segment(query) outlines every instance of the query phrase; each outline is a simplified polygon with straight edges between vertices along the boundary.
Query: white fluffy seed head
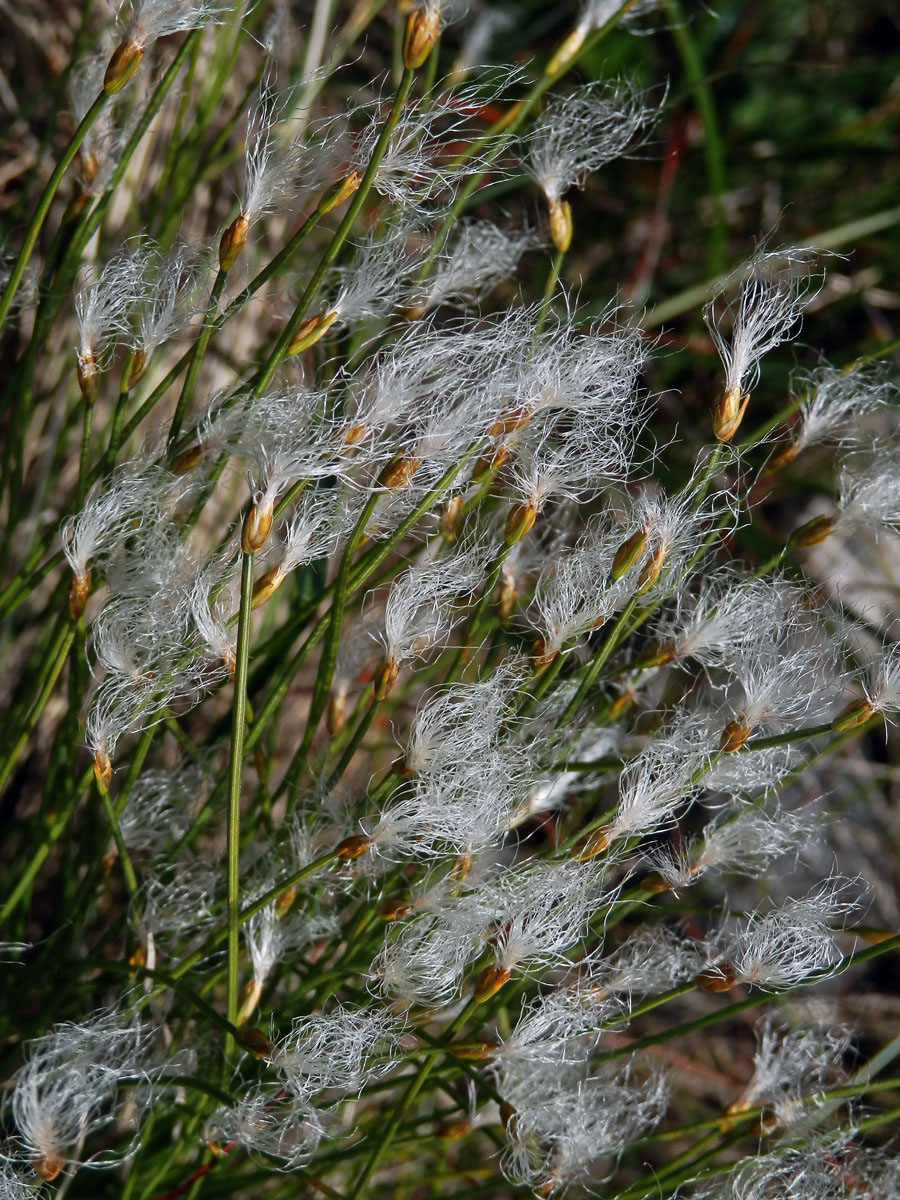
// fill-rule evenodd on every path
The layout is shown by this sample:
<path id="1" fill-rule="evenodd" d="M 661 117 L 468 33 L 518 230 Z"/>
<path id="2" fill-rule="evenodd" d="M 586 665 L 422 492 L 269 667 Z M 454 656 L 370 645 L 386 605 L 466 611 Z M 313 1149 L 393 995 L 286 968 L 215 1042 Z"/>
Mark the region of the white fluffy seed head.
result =
<path id="1" fill-rule="evenodd" d="M 753 1062 L 753 1075 L 733 1108 L 741 1109 L 762 1105 L 772 1108 L 781 1128 L 790 1127 L 804 1111 L 802 1101 L 823 1087 L 834 1086 L 843 1080 L 842 1059 L 850 1048 L 851 1038 L 845 1029 L 804 1028 L 792 1029 L 781 1027 L 771 1017 L 766 1019 L 757 1034 L 757 1046 Z"/>
<path id="2" fill-rule="evenodd" d="M 550 201 L 559 201 L 572 186 L 583 186 L 589 174 L 625 152 L 640 132 L 648 127 L 656 111 L 646 104 L 646 96 L 629 80 L 587 84 L 564 96 L 551 98 L 528 140 L 526 168 Z"/>
<path id="3" fill-rule="evenodd" d="M 89 268 L 83 281 L 75 294 L 75 313 L 78 338 L 76 353 L 80 378 L 91 379 L 104 369 L 117 339 L 129 337 L 131 332 L 130 315 L 143 293 L 140 265 L 134 254 L 126 250 L 109 259 L 98 274 L 96 268 Z"/>
<path id="4" fill-rule="evenodd" d="M 818 266 L 822 252 L 814 249 L 797 248 L 768 252 L 762 245 L 750 260 L 717 288 L 704 309 L 704 318 L 725 368 L 724 392 L 739 399 L 756 385 L 759 375 L 759 362 L 765 354 L 799 333 L 804 309 L 821 290 L 824 277 Z"/>
<path id="5" fill-rule="evenodd" d="M 142 50 L 159 38 L 180 32 L 185 32 L 221 20 L 230 9 L 230 5 L 223 0 L 124 0 L 117 12 L 117 20 L 123 28 L 124 37 L 133 40 Z"/>
<path id="6" fill-rule="evenodd" d="M 793 438 L 793 446 L 797 452 L 810 446 L 820 444 L 842 444 L 855 438 L 858 425 L 864 416 L 890 401 L 897 391 L 897 384 L 889 377 L 890 365 L 886 363 L 874 363 L 839 369 L 826 364 L 792 379 L 792 391 L 803 396 L 799 407 L 801 423 Z"/>
<path id="7" fill-rule="evenodd" d="M 260 1154 L 266 1160 L 275 1159 L 288 1169 L 303 1165 L 314 1153 L 326 1133 L 325 1116 L 306 1101 L 265 1083 L 250 1086 L 233 1106 L 217 1108 L 204 1125 L 204 1137 L 207 1142 L 220 1145 L 236 1144 L 250 1153 Z"/>
<path id="8" fill-rule="evenodd" d="M 773 860 L 798 851 L 803 839 L 810 831 L 810 819 L 807 815 L 792 813 L 778 813 L 771 815 L 759 810 L 748 809 L 716 819 L 707 826 L 701 838 L 685 843 L 677 849 L 667 849 L 650 857 L 654 867 L 672 887 L 688 886 L 702 876 L 712 871 L 746 874 L 759 878 Z"/>
<path id="9" fill-rule="evenodd" d="M 102 1010 L 83 1023 L 59 1025 L 49 1033 L 29 1043 L 25 1064 L 16 1072 L 9 1108 L 16 1131 L 16 1143 L 45 1178 L 50 1178 L 67 1164 L 102 1166 L 116 1165 L 116 1155 L 104 1152 L 93 1157 L 83 1146 L 84 1141 L 114 1119 L 117 1091 L 123 1078 L 146 1074 L 150 1068 L 149 1055 L 152 1031 L 112 1010 Z"/>
<path id="10" fill-rule="evenodd" d="M 327 1088 L 337 1088 L 351 1093 L 393 1068 L 405 1023 L 380 1006 L 352 1009 L 339 1003 L 332 1010 L 295 1019 L 291 1030 L 276 1046 L 269 1060 L 278 1071 L 292 1095 L 306 1099 Z"/>
<path id="11" fill-rule="evenodd" d="M 870 452 L 851 455 L 842 463 L 839 480 L 839 512 L 835 526 L 842 531 L 851 532 L 856 529 L 869 529 L 877 532 L 883 528 L 895 531 L 900 530 L 900 448 L 889 445 Z"/>
<path id="12" fill-rule="evenodd" d="M 795 986 L 811 975 L 825 975 L 842 961 L 832 926 L 856 908 L 856 903 L 848 897 L 847 880 L 830 879 L 800 900 L 789 899 L 781 907 L 766 914 L 753 914 L 735 931 L 725 927 L 710 940 L 710 971 L 724 969 L 731 972 L 736 980 L 768 990 L 778 990 Z"/>

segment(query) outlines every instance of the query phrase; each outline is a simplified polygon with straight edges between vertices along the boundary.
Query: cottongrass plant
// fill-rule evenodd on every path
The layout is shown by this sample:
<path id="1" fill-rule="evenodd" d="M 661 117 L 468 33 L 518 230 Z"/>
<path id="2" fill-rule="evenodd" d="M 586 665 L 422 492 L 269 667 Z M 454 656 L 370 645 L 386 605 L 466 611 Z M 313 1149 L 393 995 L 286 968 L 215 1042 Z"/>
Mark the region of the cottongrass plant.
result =
<path id="1" fill-rule="evenodd" d="M 753 413 L 752 394 L 824 285 L 828 256 L 767 241 L 713 288 L 703 315 L 722 363 L 705 429 L 677 433 L 649 383 L 655 351 L 636 314 L 610 304 L 592 321 L 560 282 L 566 254 L 590 241 L 565 195 L 650 140 L 666 99 L 623 78 L 577 83 L 584 55 L 658 6 L 590 0 L 542 69 L 485 66 L 510 23 L 460 4 L 346 5 L 322 42 L 330 4 L 316 4 L 303 76 L 266 22 L 288 20 L 284 6 L 205 0 L 133 0 L 108 17 L 88 4 L 78 52 L 109 44 L 71 67 L 76 126 L 6 274 L 5 616 L 17 696 L 6 717 L 1 772 L 14 822 L 4 854 L 4 1084 L 0 1195 L 147 1198 L 316 1195 L 698 1197 L 768 1200 L 896 1196 L 900 1174 L 881 1127 L 897 1120 L 896 1036 L 854 1026 L 846 995 L 864 984 L 864 964 L 900 948 L 899 913 L 870 906 L 864 856 L 846 844 L 871 835 L 865 805 L 842 802 L 840 765 L 900 710 L 900 651 L 879 626 L 816 586 L 814 547 L 900 531 L 900 452 L 888 411 L 897 394 L 890 367 L 870 360 L 797 372 L 784 428 Z M 764 554 L 739 553 L 760 497 L 819 447 L 820 511 L 790 509 L 764 530 Z M 395 69 L 364 78 L 386 25 L 395 22 Z M 526 201 L 505 211 L 472 198 L 487 179 Z M 533 299 L 526 280 L 549 261 L 546 286 Z"/>

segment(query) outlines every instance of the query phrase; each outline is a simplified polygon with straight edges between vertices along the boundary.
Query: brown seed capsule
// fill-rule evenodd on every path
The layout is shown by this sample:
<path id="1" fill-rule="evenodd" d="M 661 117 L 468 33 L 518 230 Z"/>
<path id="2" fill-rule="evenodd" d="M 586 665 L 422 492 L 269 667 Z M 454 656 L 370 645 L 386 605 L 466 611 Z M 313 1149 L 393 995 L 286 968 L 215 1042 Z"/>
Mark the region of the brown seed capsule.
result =
<path id="1" fill-rule="evenodd" d="M 373 695 L 376 701 L 383 701 L 391 691 L 396 681 L 399 670 L 399 664 L 392 658 L 386 658 L 377 669 L 373 678 Z"/>
<path id="2" fill-rule="evenodd" d="M 138 968 L 147 966 L 147 953 L 144 945 L 138 945 L 129 958 L 129 965 Z"/>
<path id="3" fill-rule="evenodd" d="M 507 444 L 503 443 L 495 448 L 481 455 L 474 461 L 471 478 L 472 483 L 479 483 L 491 472 L 498 470 L 503 464 L 508 456 L 509 450 Z"/>
<path id="4" fill-rule="evenodd" d="M 294 902 L 298 893 L 296 887 L 292 886 L 283 890 L 275 901 L 275 914 L 278 919 L 283 918 L 288 913 Z"/>
<path id="5" fill-rule="evenodd" d="M 531 649 L 531 658 L 533 666 L 536 671 L 542 671 L 552 663 L 558 655 L 559 651 L 556 649 L 548 649 L 546 641 L 543 637 L 538 637 L 534 642 Z"/>
<path id="6" fill-rule="evenodd" d="M 233 266 L 245 247 L 250 229 L 250 219 L 242 213 L 235 218 L 222 235 L 219 246 L 219 264 L 221 272 L 228 272 Z"/>
<path id="7" fill-rule="evenodd" d="M 199 444 L 195 444 L 180 454 L 173 462 L 170 467 L 170 470 L 173 475 L 179 476 L 185 474 L 199 463 L 203 458 L 205 454 L 204 448 Z"/>
<path id="8" fill-rule="evenodd" d="M 344 727 L 346 720 L 346 700 L 347 696 L 345 690 L 333 691 L 329 697 L 326 713 L 326 727 L 330 736 L 335 737 Z"/>
<path id="9" fill-rule="evenodd" d="M 334 323 L 339 315 L 338 311 L 334 310 L 320 313 L 303 321 L 288 346 L 287 355 L 295 355 L 315 345 L 327 332 Z"/>
<path id="10" fill-rule="evenodd" d="M 504 574 L 497 589 L 497 610 L 501 623 L 506 624 L 510 621 L 517 605 L 518 595 L 517 585 L 513 576 Z"/>
<path id="11" fill-rule="evenodd" d="M 129 368 L 125 383 L 125 390 L 129 391 L 136 386 L 143 378 L 149 366 L 149 354 L 144 350 L 138 350 L 131 355 Z"/>
<path id="12" fill-rule="evenodd" d="M 771 1111 L 763 1111 L 756 1121 L 752 1123 L 748 1130 L 749 1136 L 757 1138 L 767 1136 L 773 1133 L 778 1127 L 778 1119 L 775 1113 Z"/>
<path id="13" fill-rule="evenodd" d="M 92 354 L 88 352 L 79 357 L 76 367 L 77 380 L 84 399 L 90 404 L 94 403 L 97 397 L 98 389 L 97 377 L 99 372 L 98 366 Z"/>
<path id="14" fill-rule="evenodd" d="M 366 425 L 362 423 L 355 423 L 347 429 L 344 435 L 344 443 L 347 445 L 355 445 L 366 435 L 367 429 Z"/>
<path id="15" fill-rule="evenodd" d="M 273 520 L 273 506 L 270 501 L 261 508 L 254 501 L 248 509 L 244 520 L 242 532 L 242 550 L 244 554 L 253 554 L 259 551 L 265 544 L 270 534 Z"/>
<path id="16" fill-rule="evenodd" d="M 453 863 L 449 872 L 448 877 L 454 880 L 462 882 L 468 879 L 472 869 L 473 863 L 473 857 L 469 854 L 463 854 L 457 856 Z"/>
<path id="17" fill-rule="evenodd" d="M 323 200 L 319 206 L 319 212 L 323 215 L 342 203 L 358 190 L 363 178 L 362 172 L 354 169 L 349 172 L 331 195 Z"/>
<path id="18" fill-rule="evenodd" d="M 467 1061 L 481 1061 L 495 1056 L 498 1048 L 498 1044 L 490 1041 L 475 1041 L 465 1043 L 451 1044 L 448 1048 L 449 1052 L 456 1058 Z"/>
<path id="19" fill-rule="evenodd" d="M 833 720 L 831 724 L 832 729 L 839 732 L 855 729 L 864 724 L 879 711 L 868 698 L 861 698 L 852 702 L 841 711 Z"/>
<path id="20" fill-rule="evenodd" d="M 752 733 L 752 727 L 746 724 L 739 718 L 729 722 L 722 731 L 719 744 L 719 751 L 723 753 L 734 753 L 744 745 Z"/>
<path id="21" fill-rule="evenodd" d="M 576 27 L 563 41 L 548 62 L 545 68 L 545 75 L 556 75 L 564 68 L 581 48 L 587 35 L 587 28 Z"/>
<path id="22" fill-rule="evenodd" d="M 413 904 L 407 899 L 400 899 L 398 898 L 383 904 L 378 910 L 378 914 L 381 919 L 388 921 L 400 919 L 410 913 L 413 909 Z"/>
<path id="23" fill-rule="evenodd" d="M 675 648 L 671 646 L 664 646 L 658 645 L 649 647 L 638 656 L 633 665 L 637 669 L 648 669 L 668 664 L 673 661 L 676 656 Z"/>
<path id="24" fill-rule="evenodd" d="M 824 515 L 820 515 L 803 524 L 791 534 L 789 541 L 790 545 L 800 548 L 812 547 L 821 543 L 833 532 L 835 524 L 834 518 Z"/>
<path id="25" fill-rule="evenodd" d="M 275 1048 L 272 1042 L 263 1031 L 255 1027 L 246 1027 L 239 1030 L 238 1039 L 241 1045 L 257 1059 L 270 1059 L 274 1052 Z"/>
<path id="26" fill-rule="evenodd" d="M 69 610 L 73 620 L 78 621 L 84 613 L 90 590 L 92 572 L 89 567 L 83 575 L 73 574 L 69 584 L 68 597 Z"/>
<path id="27" fill-rule="evenodd" d="M 500 964 L 496 964 L 485 969 L 480 975 L 475 984 L 473 996 L 477 1003 L 483 1003 L 499 991 L 510 978 L 511 969 Z"/>
<path id="28" fill-rule="evenodd" d="M 239 998 L 239 1006 L 235 1024 L 242 1026 L 249 1020 L 259 1003 L 262 992 L 262 982 L 252 978 L 243 988 Z"/>
<path id="29" fill-rule="evenodd" d="M 504 529 L 504 538 L 508 546 L 515 545 L 530 531 L 535 522 L 537 514 L 537 508 L 531 501 L 516 504 L 511 507 L 508 513 Z"/>
<path id="30" fill-rule="evenodd" d="M 571 207 L 568 201 L 552 198 L 548 204 L 550 233 L 553 244 L 557 251 L 564 253 L 570 248 L 573 235 L 573 221 Z"/>
<path id="31" fill-rule="evenodd" d="M 97 750 L 94 757 L 93 770 L 97 785 L 102 794 L 107 795 L 112 776 L 112 766 L 109 754 L 104 750 Z"/>
<path id="32" fill-rule="evenodd" d="M 725 392 L 716 410 L 713 423 L 714 433 L 717 439 L 722 442 L 730 442 L 739 428 L 748 404 L 750 396 L 748 392 L 742 399 L 738 388 L 732 387 Z"/>
<path id="33" fill-rule="evenodd" d="M 463 1118 L 458 1120 L 445 1122 L 437 1126 L 435 1130 L 435 1136 L 440 1139 L 446 1141 L 457 1140 L 471 1131 L 471 1123 Z"/>
<path id="34" fill-rule="evenodd" d="M 435 45 L 440 34 L 441 24 L 440 4 L 432 0 L 426 0 L 424 7 L 415 9 L 408 17 L 403 42 L 403 60 L 406 70 L 417 70 L 423 66 Z"/>
<path id="35" fill-rule="evenodd" d="M 614 556 L 610 572 L 610 581 L 614 582 L 623 577 L 634 564 L 645 549 L 648 537 L 648 530 L 642 529 L 637 531 L 624 540 L 618 548 Z"/>
<path id="36" fill-rule="evenodd" d="M 82 177 L 85 183 L 89 185 L 94 181 L 99 171 L 99 160 L 97 154 L 92 150 L 82 145 L 78 153 Z"/>
<path id="37" fill-rule="evenodd" d="M 797 456 L 800 448 L 798 443 L 794 441 L 789 441 L 778 449 L 776 449 L 770 457 L 766 465 L 766 472 L 773 473 L 791 464 Z"/>
<path id="38" fill-rule="evenodd" d="M 588 861 L 607 849 L 611 841 L 611 830 L 609 826 L 601 826 L 576 843 L 572 851 L 572 857 L 577 861 Z"/>
<path id="39" fill-rule="evenodd" d="M 38 1176 L 46 1182 L 52 1182 L 58 1177 L 64 1166 L 63 1160 L 56 1155 L 42 1155 L 35 1157 L 32 1161 L 32 1165 L 35 1172 Z"/>
<path id="40" fill-rule="evenodd" d="M 723 993 L 732 989 L 737 981 L 737 973 L 734 967 L 726 963 L 703 970 L 694 977 L 694 982 L 699 989 L 712 993 Z"/>
<path id="41" fill-rule="evenodd" d="M 345 860 L 353 860 L 368 852 L 373 844 L 372 839 L 365 835 L 353 835 L 343 839 L 335 849 L 336 856 Z"/>
<path id="42" fill-rule="evenodd" d="M 378 476 L 377 482 L 379 486 L 390 489 L 394 489 L 406 485 L 414 473 L 421 465 L 421 460 L 402 451 L 391 460 Z"/>
<path id="43" fill-rule="evenodd" d="M 439 527 L 442 538 L 447 544 L 452 544 L 456 539 L 460 523 L 464 512 L 465 502 L 462 496 L 457 495 L 451 498 L 442 510 L 439 521 Z"/>
<path id="44" fill-rule="evenodd" d="M 511 433 L 525 426 L 531 419 L 534 413 L 534 405 L 521 405 L 511 410 L 490 426 L 486 431 L 489 436 L 495 437 Z"/>
<path id="45" fill-rule="evenodd" d="M 501 1121 L 511 1137 L 515 1135 L 515 1128 L 517 1121 L 517 1114 L 515 1109 L 508 1102 L 504 1101 L 499 1105 L 499 1113 Z"/>
<path id="46" fill-rule="evenodd" d="M 649 894 L 659 894 L 670 889 L 671 885 L 658 873 L 654 872 L 645 877 L 640 884 L 641 889 Z"/>
<path id="47" fill-rule="evenodd" d="M 280 586 L 285 577 L 280 565 L 263 573 L 254 583 L 252 591 L 251 609 L 254 610 L 266 603 L 269 599 Z"/>
<path id="48" fill-rule="evenodd" d="M 626 691 L 622 693 L 610 704 L 607 715 L 609 721 L 614 722 L 630 708 L 636 703 L 636 694 L 630 691 Z"/>
<path id="49" fill-rule="evenodd" d="M 868 945 L 877 945 L 890 939 L 896 934 L 894 930 L 858 926 L 854 926 L 854 933 L 865 941 Z"/>
<path id="50" fill-rule="evenodd" d="M 143 49 L 134 38 L 128 38 L 115 49 L 108 63 L 104 77 L 103 89 L 109 95 L 115 94 L 124 88 L 136 72 L 141 62 L 143 55 Z"/>
<path id="51" fill-rule="evenodd" d="M 641 570 L 635 590 L 635 595 L 642 595 L 651 589 L 658 579 L 666 558 L 667 548 L 664 544 L 660 543 L 653 551 Z"/>

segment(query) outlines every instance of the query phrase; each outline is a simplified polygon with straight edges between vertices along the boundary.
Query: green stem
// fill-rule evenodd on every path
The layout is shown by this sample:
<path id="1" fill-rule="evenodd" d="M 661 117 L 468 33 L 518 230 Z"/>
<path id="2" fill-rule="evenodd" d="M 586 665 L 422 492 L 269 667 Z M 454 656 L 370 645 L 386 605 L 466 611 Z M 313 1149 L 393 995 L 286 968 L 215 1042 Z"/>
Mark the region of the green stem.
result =
<path id="1" fill-rule="evenodd" d="M 559 724 L 563 725 L 575 715 L 582 705 L 602 668 L 617 645 L 637 602 L 637 596 L 633 594 L 616 619 L 600 650 L 591 660 L 577 691 L 568 704 L 560 719 Z"/>
<path id="2" fill-rule="evenodd" d="M 725 164 L 724 149 L 712 95 L 697 44 L 691 33 L 690 23 L 686 19 L 679 0 L 668 0 L 672 32 L 703 128 L 709 193 L 712 200 L 713 219 L 708 256 L 710 275 L 720 274 L 723 268 L 726 237 L 726 223 L 723 199 L 725 188 Z"/>
<path id="3" fill-rule="evenodd" d="M 106 472 L 112 464 L 123 440 L 123 425 L 130 392 L 123 382 L 120 388 L 115 407 L 106 452 L 98 466 L 99 471 Z"/>
<path id="4" fill-rule="evenodd" d="M 373 697 L 366 712 L 358 723 L 353 735 L 344 750 L 337 764 L 329 776 L 324 788 L 326 795 L 339 782 L 363 740 L 381 703 Z"/>
<path id="5" fill-rule="evenodd" d="M 138 892 L 138 884 L 127 846 L 122 833 L 117 813 L 106 790 L 98 786 L 98 790 L 102 803 L 118 853 L 127 890 L 131 898 Z"/>
<path id="6" fill-rule="evenodd" d="M 196 381 L 209 340 L 214 330 L 214 321 L 220 299 L 227 280 L 227 271 L 219 269 L 212 287 L 204 320 L 199 334 L 192 350 L 188 370 L 170 427 L 167 444 L 171 447 L 177 439 L 190 403 Z"/>
<path id="7" fill-rule="evenodd" d="M 65 173 L 78 151 L 88 133 L 102 112 L 108 100 L 108 93 L 101 91 L 79 124 L 58 162 L 45 187 L 26 232 L 24 240 L 0 300 L 0 327 L 4 323 L 23 276 L 55 195 Z"/>
<path id="8" fill-rule="evenodd" d="M 80 508 L 84 501 L 87 488 L 90 460 L 90 453 L 94 407 L 94 403 L 84 400 L 83 407 L 82 435 L 80 450 L 78 479 L 76 491 L 76 507 Z"/>
<path id="9" fill-rule="evenodd" d="M 93 773 L 92 768 L 72 792 L 65 806 L 50 822 L 45 836 L 41 844 L 36 850 L 26 868 L 0 909 L 0 923 L 4 922 L 16 908 L 48 857 L 53 846 L 62 834 L 79 803 L 85 787 Z"/>
<path id="10" fill-rule="evenodd" d="M 48 659 L 48 667 L 43 684 L 28 715 L 13 744 L 0 767 L 0 788 L 2 788 L 15 764 L 18 760 L 51 695 L 68 656 L 76 631 L 75 622 L 68 621 L 61 627 Z"/>
<path id="11" fill-rule="evenodd" d="M 279 790 L 279 794 L 286 789 L 291 796 L 297 787 L 304 771 L 309 751 L 321 718 L 326 707 L 339 646 L 342 621 L 350 582 L 353 555 L 365 531 L 381 493 L 375 490 L 370 496 L 347 544 L 337 578 L 326 635 L 310 705 L 309 715 L 300 748 L 292 761 Z"/>
<path id="12" fill-rule="evenodd" d="M 414 71 L 405 70 L 398 88 L 393 105 L 376 144 L 362 180 L 332 240 L 321 259 L 258 377 L 254 391 L 259 396 L 268 385 L 285 355 L 303 319 L 327 272 L 336 259 L 375 180 L 378 169 L 409 93 L 414 77 Z"/>
<path id="13" fill-rule="evenodd" d="M 348 1195 L 348 1200 L 358 1200 L 390 1144 L 407 1111 L 421 1091 L 435 1065 L 440 1052 L 464 1025 L 478 1004 L 474 999 L 468 1003 L 447 1028 L 440 1040 L 430 1050 L 419 1070 L 410 1080 L 387 1121 L 380 1139 L 373 1149 Z"/>
<path id="14" fill-rule="evenodd" d="M 253 575 L 253 555 L 244 553 L 242 557 L 241 590 L 234 683 L 232 738 L 227 810 L 227 1020 L 234 1024 L 237 1016 L 238 1004 L 239 931 L 241 921 L 239 877 L 240 823 L 240 807 L 246 708 L 246 691 L 249 656 Z M 229 1038 L 225 1055 L 231 1047 Z"/>

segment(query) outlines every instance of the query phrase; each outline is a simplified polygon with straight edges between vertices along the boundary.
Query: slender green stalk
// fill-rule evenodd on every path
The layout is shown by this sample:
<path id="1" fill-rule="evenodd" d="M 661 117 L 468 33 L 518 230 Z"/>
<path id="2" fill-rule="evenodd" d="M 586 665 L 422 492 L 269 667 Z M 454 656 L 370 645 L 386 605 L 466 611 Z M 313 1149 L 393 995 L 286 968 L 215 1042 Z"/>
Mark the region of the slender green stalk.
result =
<path id="1" fill-rule="evenodd" d="M 83 416 L 78 478 L 76 490 L 76 504 L 79 508 L 83 504 L 87 489 L 87 483 L 89 472 L 94 405 L 92 402 L 85 400 L 83 404 Z"/>
<path id="2" fill-rule="evenodd" d="M 48 666 L 43 684 L 9 751 L 0 765 L 0 788 L 2 788 L 25 747 L 55 687 L 56 683 L 68 657 L 69 651 L 75 636 L 76 628 L 74 622 L 66 622 L 61 628 L 47 660 Z"/>
<path id="3" fill-rule="evenodd" d="M 602 646 L 592 658 L 578 688 L 560 718 L 559 725 L 565 725 L 575 715 L 585 700 L 602 668 L 620 641 L 637 602 L 637 596 L 633 594 L 615 620 Z"/>
<path id="4" fill-rule="evenodd" d="M 388 1148 L 407 1111 L 420 1093 L 433 1069 L 438 1055 L 463 1027 L 478 1005 L 473 998 L 448 1026 L 440 1040 L 430 1051 L 418 1071 L 410 1080 L 383 1128 L 381 1136 L 358 1175 L 348 1196 L 348 1200 L 357 1200 L 363 1193 L 370 1179 Z"/>
<path id="5" fill-rule="evenodd" d="M 130 394 L 130 390 L 123 384 L 119 391 L 114 410 L 106 452 L 98 466 L 101 473 L 109 470 L 122 443 L 123 439 L 122 435 L 125 415 Z"/>
<path id="6" fill-rule="evenodd" d="M 117 850 L 127 890 L 130 896 L 134 896 L 138 889 L 137 879 L 121 829 L 117 813 L 110 799 L 108 792 L 98 786 L 98 791 Z"/>
<path id="7" fill-rule="evenodd" d="M 326 794 L 337 785 L 346 770 L 368 731 L 379 707 L 379 701 L 373 698 L 344 750 L 338 762 L 325 783 L 324 790 Z"/>
<path id="8" fill-rule="evenodd" d="M 679 0 L 668 0 L 672 32 L 687 79 L 692 91 L 703 128 L 709 193 L 712 203 L 713 222 L 709 238 L 708 263 L 710 275 L 720 274 L 723 268 L 727 231 L 723 198 L 725 190 L 725 154 L 711 89 L 705 73 L 699 49 Z"/>
<path id="9" fill-rule="evenodd" d="M 268 385 L 285 355 L 328 271 L 335 261 L 373 185 L 380 165 L 411 88 L 415 72 L 406 69 L 403 74 L 392 106 L 360 184 L 336 232 L 313 274 L 261 371 L 256 382 L 255 394 L 260 395 Z"/>
<path id="10" fill-rule="evenodd" d="M 0 298 L 0 327 L 4 323 L 24 274 L 42 227 L 63 177 L 87 135 L 101 114 L 108 100 L 106 91 L 101 91 L 79 124 L 46 184 L 25 234 L 24 240 L 11 271 L 10 276 Z"/>
<path id="11" fill-rule="evenodd" d="M 330 617 L 303 738 L 299 749 L 286 774 L 279 791 L 287 790 L 289 796 L 293 796 L 302 776 L 310 748 L 321 718 L 326 707 L 339 646 L 342 621 L 350 582 L 353 555 L 364 533 L 381 494 L 375 490 L 371 495 L 349 539 L 340 565 L 330 612 Z"/>
<path id="12" fill-rule="evenodd" d="M 168 436 L 168 446 L 172 446 L 178 437 L 193 394 L 194 388 L 207 346 L 214 329 L 214 322 L 219 302 L 227 280 L 227 271 L 220 268 L 216 275 L 211 291 L 206 313 L 201 329 L 192 350 L 187 375 L 171 423 Z"/>
<path id="13" fill-rule="evenodd" d="M 228 1022 L 235 1023 L 238 1009 L 239 929 L 241 923 L 239 867 L 240 837 L 240 808 L 246 709 L 246 693 L 251 627 L 251 614 L 254 554 L 243 553 L 242 557 L 241 590 L 234 681 L 232 738 L 227 805 L 227 995 L 226 1010 Z"/>
<path id="14" fill-rule="evenodd" d="M 0 908 L 0 922 L 4 922 L 16 908 L 47 859 L 55 843 L 62 834 L 80 801 L 86 786 L 93 773 L 92 768 L 72 792 L 63 808 L 48 823 L 46 834 L 19 878 L 15 886 Z"/>

